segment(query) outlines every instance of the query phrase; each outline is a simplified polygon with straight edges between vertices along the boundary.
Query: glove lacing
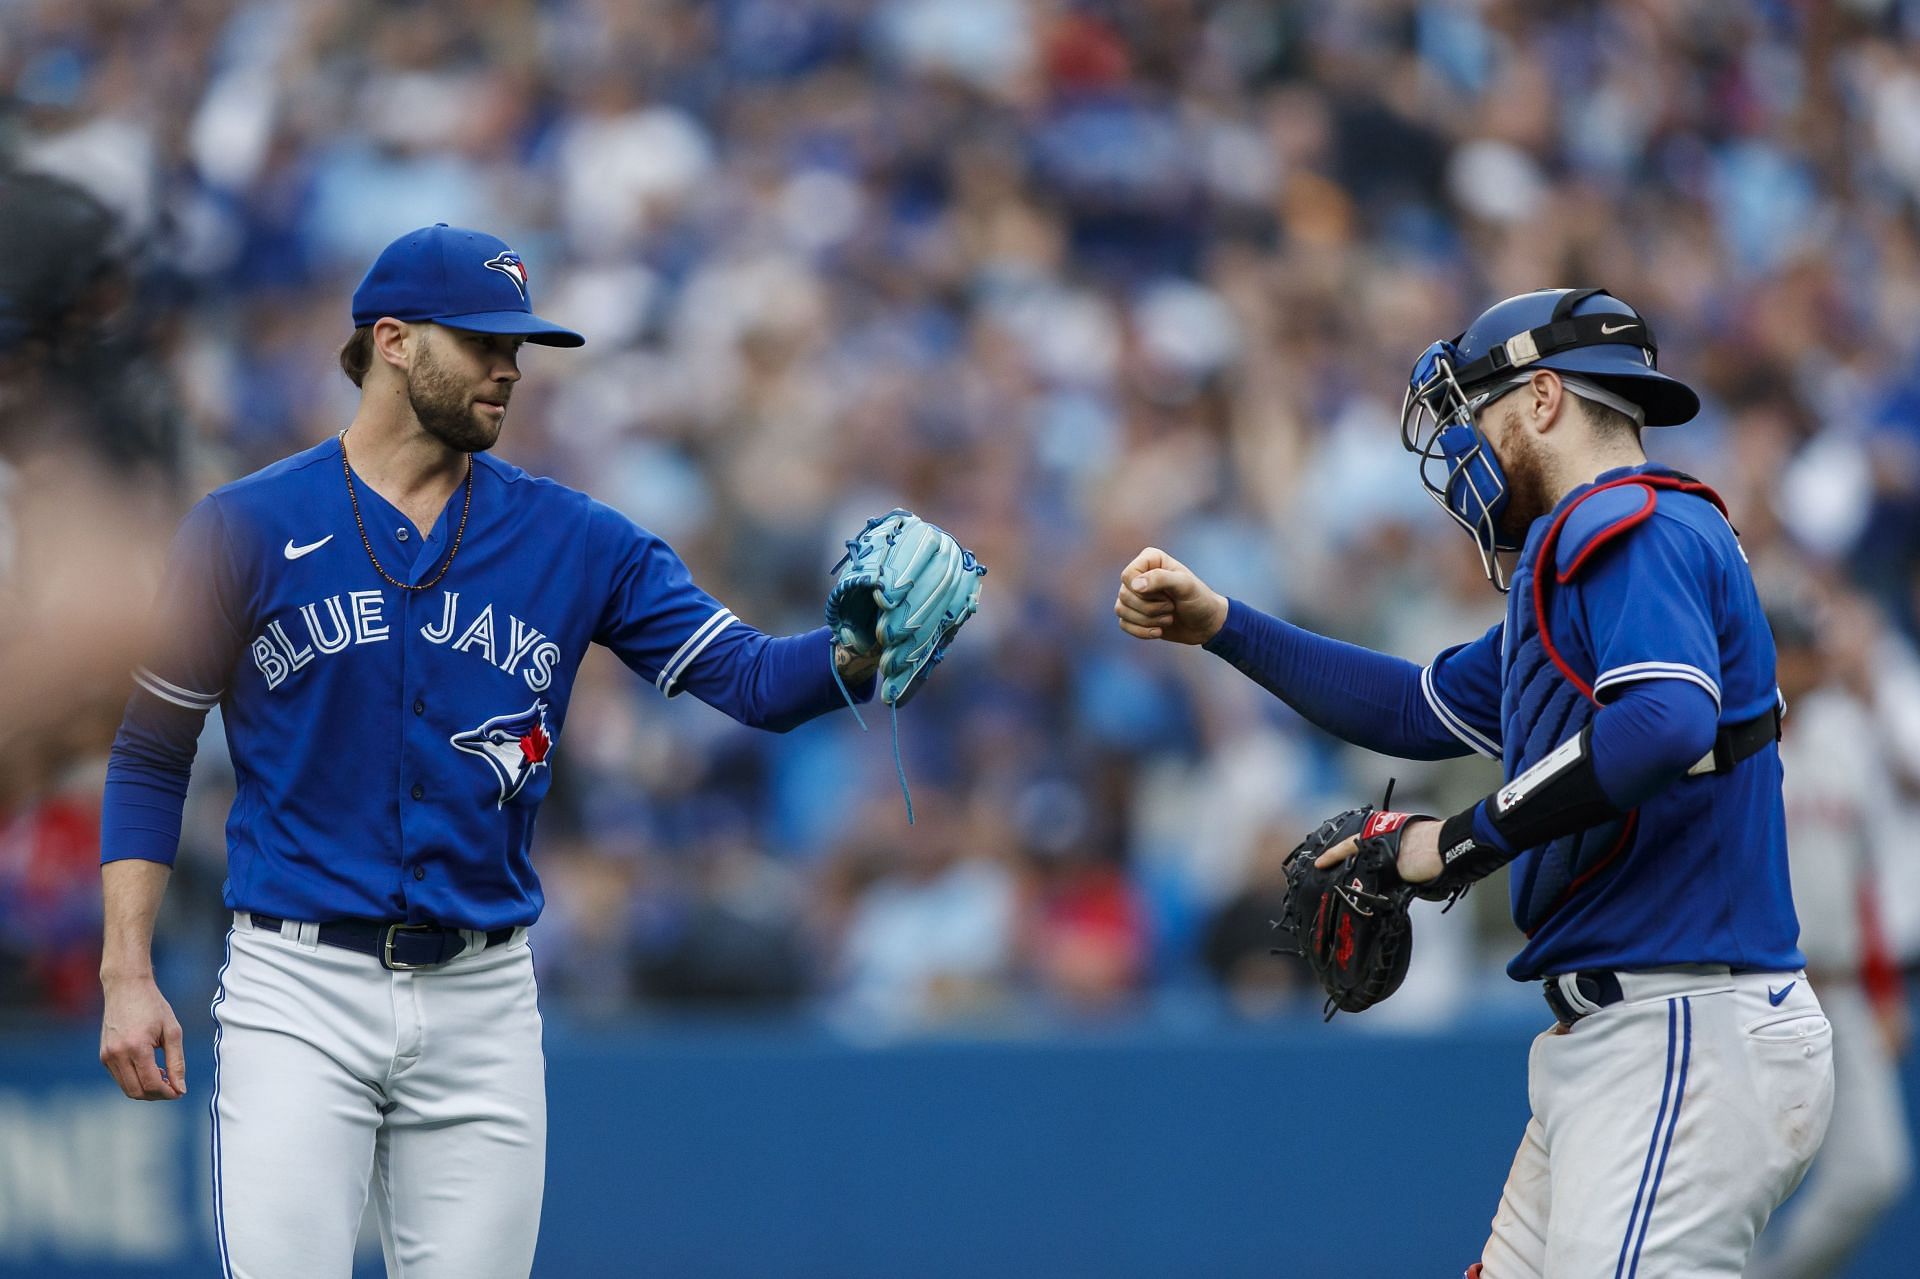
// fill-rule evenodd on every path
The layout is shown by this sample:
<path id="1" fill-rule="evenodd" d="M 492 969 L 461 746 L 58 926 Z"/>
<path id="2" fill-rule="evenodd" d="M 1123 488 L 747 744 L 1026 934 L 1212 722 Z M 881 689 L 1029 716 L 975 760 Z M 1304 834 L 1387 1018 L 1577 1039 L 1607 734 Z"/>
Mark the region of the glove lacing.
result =
<path id="1" fill-rule="evenodd" d="M 914 811 L 901 753 L 898 726 L 898 706 L 889 703 L 892 725 L 892 747 L 897 776 L 903 792 L 909 825 L 914 824 Z M 863 734 L 868 731 L 857 705 L 840 672 L 838 662 L 831 662 L 833 677 Z"/>

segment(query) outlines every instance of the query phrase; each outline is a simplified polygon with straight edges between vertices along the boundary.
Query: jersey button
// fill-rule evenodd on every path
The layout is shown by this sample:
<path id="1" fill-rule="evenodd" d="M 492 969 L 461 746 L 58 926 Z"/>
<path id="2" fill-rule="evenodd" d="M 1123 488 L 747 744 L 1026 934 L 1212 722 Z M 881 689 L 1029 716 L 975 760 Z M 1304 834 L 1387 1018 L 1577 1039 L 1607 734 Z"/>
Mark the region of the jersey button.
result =
<path id="1" fill-rule="evenodd" d="M 406 542 L 409 538 L 409 532 L 407 528 L 403 526 L 396 529 L 396 535 L 399 541 Z"/>
<path id="2" fill-rule="evenodd" d="M 425 867 L 417 865 L 413 869 L 413 878 L 417 881 L 423 880 L 426 874 Z"/>
<path id="3" fill-rule="evenodd" d="M 416 698 L 412 705 L 413 713 L 417 716 L 423 715 L 425 707 L 424 699 Z"/>
<path id="4" fill-rule="evenodd" d="M 411 795 L 414 800 L 421 800 L 424 795 L 424 787 L 419 784 L 415 784 L 411 790 Z"/>

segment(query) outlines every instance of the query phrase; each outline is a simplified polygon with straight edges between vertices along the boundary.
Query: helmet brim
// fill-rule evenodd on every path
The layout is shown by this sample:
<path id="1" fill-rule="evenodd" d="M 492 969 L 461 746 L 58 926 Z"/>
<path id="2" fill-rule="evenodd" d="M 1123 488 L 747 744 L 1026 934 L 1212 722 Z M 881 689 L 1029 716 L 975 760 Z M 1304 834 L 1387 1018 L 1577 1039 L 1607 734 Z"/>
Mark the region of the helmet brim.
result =
<path id="1" fill-rule="evenodd" d="M 1638 405 L 1645 411 L 1645 426 L 1672 426 L 1687 423 L 1698 414 L 1700 407 L 1698 395 L 1683 383 L 1656 370 L 1630 365 L 1625 369 L 1587 369 L 1566 366 L 1563 371 L 1591 377 L 1607 389 Z"/>
<path id="2" fill-rule="evenodd" d="M 1701 406 L 1698 395 L 1689 387 L 1677 380 L 1654 371 L 1638 374 L 1605 376 L 1602 380 L 1610 388 L 1645 409 L 1647 426 L 1677 426 L 1692 420 L 1699 412 Z"/>

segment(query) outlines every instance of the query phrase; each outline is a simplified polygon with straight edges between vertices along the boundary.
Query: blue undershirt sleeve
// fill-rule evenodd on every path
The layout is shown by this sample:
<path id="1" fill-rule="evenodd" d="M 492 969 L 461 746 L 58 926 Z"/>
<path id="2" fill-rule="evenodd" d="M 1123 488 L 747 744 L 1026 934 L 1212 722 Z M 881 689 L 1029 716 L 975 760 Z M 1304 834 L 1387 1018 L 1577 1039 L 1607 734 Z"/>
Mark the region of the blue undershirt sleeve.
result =
<path id="1" fill-rule="evenodd" d="M 1237 600 L 1230 600 L 1228 616 L 1220 631 L 1205 645 L 1317 726 L 1361 748 L 1408 759 L 1441 759 L 1467 755 L 1473 747 L 1440 717 L 1425 690 L 1422 668 L 1402 659 L 1324 637 L 1258 611 Z"/>
<path id="2" fill-rule="evenodd" d="M 218 502 L 209 496 L 184 518 L 172 544 L 155 611 L 157 646 L 148 663 L 133 672 L 134 686 L 110 754 L 102 801 L 101 862 L 137 858 L 171 865 L 177 854 L 185 798 L 197 742 L 206 716 L 223 696 L 245 641 L 244 589 Z"/>
<path id="3" fill-rule="evenodd" d="M 1679 778 L 1713 748 L 1717 730 L 1718 708 L 1712 696 L 1696 683 L 1683 679 L 1645 679 L 1623 685 L 1617 697 L 1595 715 L 1591 746 L 1597 778 L 1606 797 L 1623 811 L 1636 807 Z"/>
<path id="4" fill-rule="evenodd" d="M 177 855 L 185 802 L 196 743 L 206 712 L 170 711 L 158 708 L 146 712 L 130 705 L 112 748 L 102 798 L 101 862 L 136 859 L 172 865 Z"/>

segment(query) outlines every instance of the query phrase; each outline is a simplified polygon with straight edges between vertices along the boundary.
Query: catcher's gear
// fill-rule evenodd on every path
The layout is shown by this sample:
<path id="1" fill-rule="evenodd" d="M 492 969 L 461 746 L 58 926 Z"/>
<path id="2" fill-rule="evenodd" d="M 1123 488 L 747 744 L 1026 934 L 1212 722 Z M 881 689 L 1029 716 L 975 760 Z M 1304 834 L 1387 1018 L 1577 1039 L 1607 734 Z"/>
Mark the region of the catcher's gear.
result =
<path id="1" fill-rule="evenodd" d="M 1275 950 L 1301 955 L 1328 994 L 1324 1010 L 1327 1021 L 1338 1011 L 1359 1012 L 1389 997 L 1400 987 L 1408 970 L 1412 943 L 1409 904 L 1419 893 L 1397 875 L 1397 860 L 1402 830 L 1415 814 L 1381 811 L 1368 806 L 1346 810 L 1323 822 L 1289 856 L 1284 868 L 1289 888 L 1276 929 L 1292 943 Z M 1313 864 L 1320 855 L 1350 837 L 1359 837 L 1355 853 L 1345 861 L 1323 869 Z"/>
<path id="2" fill-rule="evenodd" d="M 1678 425 L 1695 417 L 1700 404 L 1694 391 L 1656 368 L 1657 346 L 1648 322 L 1631 306 L 1600 289 L 1547 289 L 1508 298 L 1484 312 L 1458 337 L 1433 343 L 1416 362 L 1402 408 L 1402 444 L 1418 457 L 1422 481 L 1432 497 L 1473 537 L 1489 579 L 1504 592 L 1508 584 L 1495 552 L 1520 550 L 1520 542 L 1501 526 L 1511 487 L 1500 463 L 1476 419 L 1492 400 L 1523 383 L 1538 369 L 1555 370 L 1571 393 L 1602 403 L 1646 426 Z"/>
<path id="3" fill-rule="evenodd" d="M 857 536 L 846 543 L 847 553 L 833 568 L 838 575 L 826 603 L 826 620 L 836 642 L 863 657 L 879 653 L 877 696 L 895 712 L 893 731 L 894 756 L 911 825 L 914 813 L 899 750 L 897 710 L 921 685 L 966 620 L 975 613 L 986 569 L 948 533 L 899 507 L 869 520 Z M 835 664 L 834 673 L 861 729 L 866 729 Z"/>
<path id="4" fill-rule="evenodd" d="M 896 707 L 908 700 L 924 677 L 940 660 L 959 628 L 977 610 L 985 568 L 946 531 L 898 508 L 869 520 L 860 533 L 846 543 L 847 553 L 834 568 L 839 574 L 826 602 L 826 620 L 837 642 L 863 657 L 880 652 L 878 695 L 883 703 Z"/>

